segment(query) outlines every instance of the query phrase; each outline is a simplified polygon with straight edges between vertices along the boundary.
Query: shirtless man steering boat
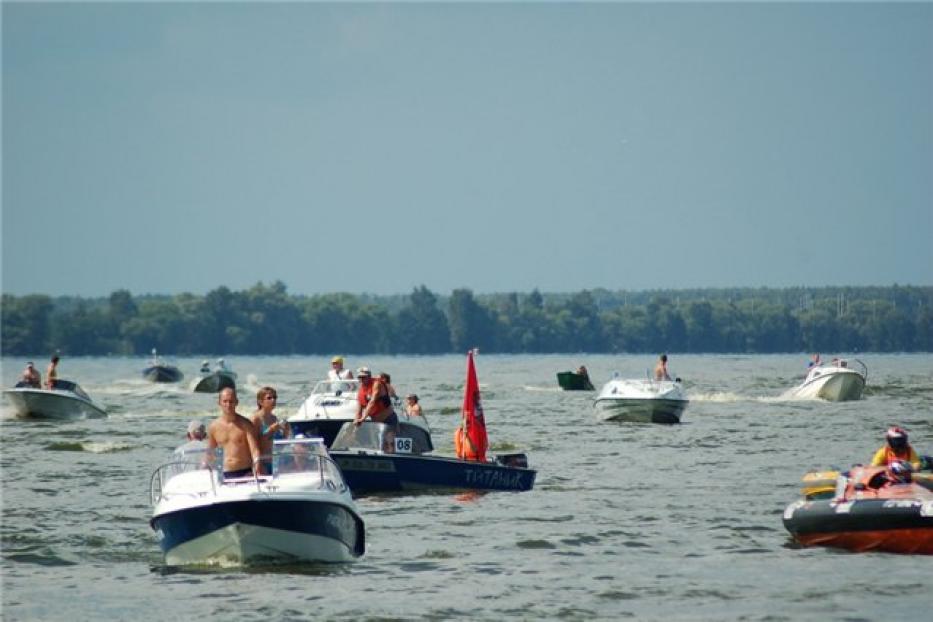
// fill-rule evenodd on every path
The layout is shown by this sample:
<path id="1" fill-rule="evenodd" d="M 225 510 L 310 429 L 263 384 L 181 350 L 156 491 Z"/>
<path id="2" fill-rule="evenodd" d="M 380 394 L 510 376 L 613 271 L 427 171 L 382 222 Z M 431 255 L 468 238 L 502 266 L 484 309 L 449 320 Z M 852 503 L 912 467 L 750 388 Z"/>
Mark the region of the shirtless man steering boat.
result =
<path id="1" fill-rule="evenodd" d="M 258 474 L 260 455 L 259 443 L 255 428 L 249 419 L 236 412 L 238 401 L 235 389 L 227 387 L 220 391 L 218 401 L 221 411 L 220 416 L 211 423 L 207 430 L 208 456 L 212 455 L 212 450 L 217 447 L 222 447 L 224 455 L 223 473 L 225 478 L 245 477 L 254 474 Z"/>

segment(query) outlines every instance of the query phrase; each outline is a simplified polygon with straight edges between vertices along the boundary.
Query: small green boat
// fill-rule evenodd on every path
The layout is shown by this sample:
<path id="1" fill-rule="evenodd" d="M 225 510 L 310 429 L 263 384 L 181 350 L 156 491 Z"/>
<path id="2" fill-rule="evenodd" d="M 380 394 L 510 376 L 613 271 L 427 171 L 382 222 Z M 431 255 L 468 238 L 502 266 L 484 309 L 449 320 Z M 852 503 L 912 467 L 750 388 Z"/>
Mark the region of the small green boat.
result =
<path id="1" fill-rule="evenodd" d="M 563 390 L 596 390 L 590 381 L 587 373 L 583 369 L 583 373 L 569 371 L 556 373 L 559 385 Z"/>

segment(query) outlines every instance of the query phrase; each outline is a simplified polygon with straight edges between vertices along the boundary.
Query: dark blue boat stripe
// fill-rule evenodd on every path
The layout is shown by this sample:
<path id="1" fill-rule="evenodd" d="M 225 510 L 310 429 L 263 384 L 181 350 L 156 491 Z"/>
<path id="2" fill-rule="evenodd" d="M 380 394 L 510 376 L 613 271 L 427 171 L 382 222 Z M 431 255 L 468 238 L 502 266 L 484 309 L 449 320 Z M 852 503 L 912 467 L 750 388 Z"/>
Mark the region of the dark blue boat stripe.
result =
<path id="1" fill-rule="evenodd" d="M 152 528 L 163 533 L 160 545 L 163 551 L 167 552 L 180 545 L 236 523 L 248 524 L 298 533 L 323 536 L 341 541 L 357 556 L 362 555 L 365 548 L 364 529 L 362 520 L 342 505 L 325 502 L 311 502 L 296 500 L 253 500 L 233 501 L 183 509 L 155 517 L 150 522 Z"/>

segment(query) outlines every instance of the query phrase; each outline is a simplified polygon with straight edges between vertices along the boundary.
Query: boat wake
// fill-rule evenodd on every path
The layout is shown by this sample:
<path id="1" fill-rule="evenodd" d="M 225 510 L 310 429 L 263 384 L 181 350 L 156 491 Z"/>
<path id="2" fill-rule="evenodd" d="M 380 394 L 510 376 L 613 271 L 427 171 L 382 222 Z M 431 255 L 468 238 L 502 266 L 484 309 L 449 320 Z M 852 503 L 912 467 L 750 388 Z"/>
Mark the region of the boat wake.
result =
<path id="1" fill-rule="evenodd" d="M 132 444 L 124 442 L 112 441 L 102 441 L 104 442 L 90 441 L 85 442 L 79 441 L 74 441 L 70 442 L 57 442 L 47 445 L 46 449 L 50 451 L 61 451 L 84 452 L 98 454 L 105 454 L 114 453 L 131 450 L 135 448 Z"/>

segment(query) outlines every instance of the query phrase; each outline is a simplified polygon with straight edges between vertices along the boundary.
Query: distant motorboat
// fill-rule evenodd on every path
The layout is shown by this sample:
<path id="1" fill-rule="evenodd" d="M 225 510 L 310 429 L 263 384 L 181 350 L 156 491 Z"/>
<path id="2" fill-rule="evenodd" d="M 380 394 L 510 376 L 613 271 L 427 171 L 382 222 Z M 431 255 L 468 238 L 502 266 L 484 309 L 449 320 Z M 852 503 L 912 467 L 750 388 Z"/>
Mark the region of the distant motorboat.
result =
<path id="1" fill-rule="evenodd" d="M 831 363 L 824 363 L 813 366 L 802 383 L 784 393 L 782 397 L 786 399 L 821 399 L 829 401 L 847 401 L 860 399 L 867 380 L 867 366 L 861 361 L 857 359 L 833 359 Z"/>
<path id="2" fill-rule="evenodd" d="M 181 381 L 183 378 L 183 373 L 177 367 L 168 365 L 158 365 L 145 368 L 142 373 L 143 378 L 149 381 L 159 383 L 172 383 Z"/>
<path id="3" fill-rule="evenodd" d="M 94 403 L 88 395 L 77 383 L 62 379 L 57 379 L 52 390 L 27 386 L 20 382 L 12 389 L 4 390 L 4 394 L 13 405 L 16 415 L 20 417 L 31 417 L 64 420 L 87 418 L 100 418 L 108 416 L 103 408 Z"/>
<path id="4" fill-rule="evenodd" d="M 614 378 L 603 386 L 594 403 L 599 417 L 607 421 L 625 421 L 670 424 L 679 423 L 682 415 L 689 402 L 680 380 L 625 379 Z"/>
<path id="5" fill-rule="evenodd" d="M 596 389 L 591 382 L 587 374 L 578 372 L 566 371 L 557 373 L 558 384 L 562 390 L 586 390 L 591 391 Z"/>
<path id="6" fill-rule="evenodd" d="M 290 439 L 274 441 L 271 475 L 228 479 L 215 469 L 204 466 L 202 456 L 185 457 L 162 465 L 153 472 L 150 484 L 150 498 L 154 508 L 150 524 L 158 539 L 167 565 L 245 565 L 305 562 L 347 562 L 362 556 L 365 550 L 364 524 L 357 512 L 348 488 L 337 466 L 327 454 L 321 439 Z"/>
<path id="7" fill-rule="evenodd" d="M 208 393 L 217 393 L 226 388 L 236 388 L 237 373 L 229 370 L 217 371 L 204 375 L 199 376 L 192 384 L 192 390 L 195 392 Z"/>
<path id="8" fill-rule="evenodd" d="M 184 375 L 178 367 L 164 362 L 157 354 L 156 350 L 152 349 L 152 359 L 150 363 L 142 372 L 143 378 L 149 381 L 159 383 L 172 383 L 181 381 Z"/>

